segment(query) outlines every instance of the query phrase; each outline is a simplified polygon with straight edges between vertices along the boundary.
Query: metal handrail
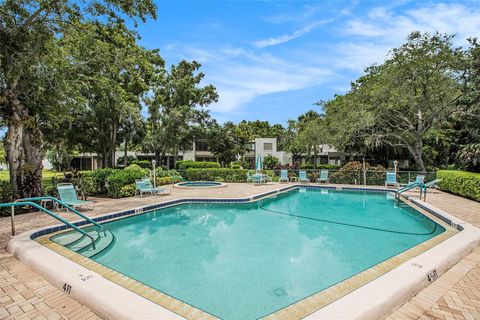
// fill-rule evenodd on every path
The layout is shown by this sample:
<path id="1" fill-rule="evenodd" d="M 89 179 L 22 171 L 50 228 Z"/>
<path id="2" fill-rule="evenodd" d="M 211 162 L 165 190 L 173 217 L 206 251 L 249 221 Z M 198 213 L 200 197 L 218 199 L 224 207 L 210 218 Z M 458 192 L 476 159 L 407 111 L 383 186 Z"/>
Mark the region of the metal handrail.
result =
<path id="1" fill-rule="evenodd" d="M 48 214 L 54 218 L 60 221 L 70 227 L 79 232 L 85 236 L 89 237 L 92 243 L 92 247 L 95 251 L 95 239 L 90 235 L 83 230 L 79 228 L 65 219 L 59 216 L 58 216 L 49 210 L 41 206 L 34 202 L 30 201 L 17 201 L 19 202 L 9 203 L 0 203 L 0 208 L 3 207 L 11 207 L 13 208 L 17 206 L 23 206 L 28 205 L 33 207 Z M 12 208 L 12 232 L 14 236 L 13 213 L 14 213 L 13 209 Z"/>
<path id="2" fill-rule="evenodd" d="M 408 191 L 417 187 L 420 187 L 420 196 L 421 198 L 423 184 L 422 184 L 415 182 L 410 185 L 403 187 L 397 190 L 396 189 L 395 196 L 398 200 L 400 198 L 400 194 L 404 192 Z"/>
<path id="3" fill-rule="evenodd" d="M 18 202 L 33 201 L 50 200 L 53 201 L 63 206 L 77 215 L 91 223 L 98 227 L 101 230 L 103 230 L 103 226 L 99 224 L 93 220 L 89 217 L 79 212 L 79 211 L 68 205 L 62 201 L 54 197 L 49 196 L 46 196 L 42 197 L 36 197 L 19 199 L 14 202 Z"/>

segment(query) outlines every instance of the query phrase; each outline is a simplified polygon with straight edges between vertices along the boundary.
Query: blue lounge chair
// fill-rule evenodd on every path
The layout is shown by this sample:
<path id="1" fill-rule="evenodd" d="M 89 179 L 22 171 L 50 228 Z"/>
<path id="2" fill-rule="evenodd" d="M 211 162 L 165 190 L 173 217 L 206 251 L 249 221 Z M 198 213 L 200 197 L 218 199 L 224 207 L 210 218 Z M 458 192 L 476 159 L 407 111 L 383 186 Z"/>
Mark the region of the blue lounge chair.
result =
<path id="1" fill-rule="evenodd" d="M 424 184 L 425 176 L 426 175 L 417 175 L 415 181 L 412 181 L 402 186 L 407 187 L 415 185 L 419 185 L 420 186 Z"/>
<path id="2" fill-rule="evenodd" d="M 266 178 L 264 174 L 257 173 L 251 176 L 251 181 L 256 184 L 266 183 Z"/>
<path id="3" fill-rule="evenodd" d="M 437 190 L 438 188 L 438 183 L 441 182 L 441 179 L 436 179 L 427 183 L 424 183 L 423 186 L 425 189 L 425 193 L 427 188 L 428 190 L 428 188 Z"/>
<path id="4" fill-rule="evenodd" d="M 145 194 L 152 194 L 150 195 L 159 194 L 168 194 L 167 190 L 163 188 L 154 188 L 151 183 L 150 180 L 146 179 L 140 179 L 142 180 L 138 180 L 135 182 L 136 186 L 136 193 L 138 193 L 142 198 L 144 193 Z"/>
<path id="5" fill-rule="evenodd" d="M 299 172 L 299 181 L 302 183 L 306 183 L 310 182 L 310 180 L 307 176 L 306 171 L 302 170 L 300 171 Z"/>
<path id="6" fill-rule="evenodd" d="M 426 201 L 427 189 L 435 189 L 435 191 L 438 187 L 438 185 L 437 184 L 442 180 L 440 179 L 436 179 L 427 183 L 424 183 L 422 186 L 424 197 L 424 201 Z M 421 200 L 421 196 L 420 194 L 420 198 Z"/>
<path id="7" fill-rule="evenodd" d="M 387 187 L 390 185 L 394 185 L 395 187 L 399 187 L 400 185 L 397 180 L 397 176 L 396 172 L 386 172 L 386 176 L 385 187 Z"/>
<path id="8" fill-rule="evenodd" d="M 86 201 L 78 199 L 77 194 L 77 193 L 74 186 L 70 183 L 58 183 L 57 186 L 58 193 L 61 201 L 70 206 L 74 208 L 78 207 L 87 206 L 91 206 L 90 210 L 91 209 L 94 210 L 95 203 L 91 201 Z"/>
<path id="9" fill-rule="evenodd" d="M 279 180 L 279 182 L 289 182 L 288 171 L 289 170 L 281 170 L 281 174 Z"/>
<path id="10" fill-rule="evenodd" d="M 316 181 L 320 183 L 322 182 L 327 183 L 329 179 L 328 177 L 329 175 L 329 171 L 327 170 L 321 170 L 320 175 L 318 179 Z"/>

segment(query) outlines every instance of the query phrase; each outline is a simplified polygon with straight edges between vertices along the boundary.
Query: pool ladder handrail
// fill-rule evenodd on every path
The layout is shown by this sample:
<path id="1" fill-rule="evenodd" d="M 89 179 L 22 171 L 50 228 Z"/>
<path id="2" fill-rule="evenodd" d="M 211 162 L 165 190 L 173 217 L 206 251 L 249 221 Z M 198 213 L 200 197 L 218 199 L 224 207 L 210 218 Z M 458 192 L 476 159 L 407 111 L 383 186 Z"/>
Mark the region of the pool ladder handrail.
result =
<path id="1" fill-rule="evenodd" d="M 417 187 L 420 187 L 420 191 L 422 188 L 422 184 L 415 182 L 407 186 L 405 186 L 395 191 L 395 197 L 398 201 L 400 199 L 400 195 L 404 192 L 408 191 Z"/>
<path id="2" fill-rule="evenodd" d="M 12 203 L 0 203 L 0 207 L 12 207 L 12 235 L 15 235 L 14 220 L 13 222 L 14 212 L 14 207 L 29 205 L 39 210 L 44 212 L 80 233 L 84 236 L 87 236 L 92 241 L 92 247 L 95 251 L 95 239 L 90 235 L 86 232 L 78 227 L 67 220 L 55 214 L 49 210 L 32 201 L 17 201 Z M 20 200 L 25 200 L 24 198 Z"/>
<path id="3" fill-rule="evenodd" d="M 24 198 L 16 200 L 15 202 L 35 201 L 50 200 L 64 207 L 68 210 L 79 216 L 87 221 L 92 224 L 99 228 L 99 230 L 103 230 L 103 226 L 96 222 L 94 220 L 87 216 L 83 214 L 74 208 L 68 205 L 62 201 L 54 197 L 50 196 L 44 196 L 42 197 L 38 197 Z"/>

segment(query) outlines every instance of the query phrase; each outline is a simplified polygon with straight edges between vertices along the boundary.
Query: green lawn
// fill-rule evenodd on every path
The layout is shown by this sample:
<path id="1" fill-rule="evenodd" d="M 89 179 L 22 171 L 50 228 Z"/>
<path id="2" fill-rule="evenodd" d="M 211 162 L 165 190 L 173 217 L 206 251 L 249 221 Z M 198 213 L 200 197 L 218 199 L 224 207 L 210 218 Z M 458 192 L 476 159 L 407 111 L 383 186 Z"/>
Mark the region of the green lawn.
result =
<path id="1" fill-rule="evenodd" d="M 63 173 L 61 172 L 56 172 L 48 170 L 44 170 L 42 173 L 42 177 L 44 180 L 55 176 L 59 177 L 63 177 Z M 7 170 L 2 170 L 4 171 L 0 171 L 0 180 L 4 181 L 8 181 L 9 179 L 9 171 Z"/>

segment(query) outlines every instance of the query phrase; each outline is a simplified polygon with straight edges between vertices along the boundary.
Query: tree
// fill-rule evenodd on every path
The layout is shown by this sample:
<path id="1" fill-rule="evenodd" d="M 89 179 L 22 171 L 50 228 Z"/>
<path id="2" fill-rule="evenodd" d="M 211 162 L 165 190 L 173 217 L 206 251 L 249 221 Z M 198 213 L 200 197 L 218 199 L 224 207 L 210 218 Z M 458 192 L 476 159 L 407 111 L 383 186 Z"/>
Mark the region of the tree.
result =
<path id="1" fill-rule="evenodd" d="M 462 133 L 460 141 L 461 147 L 457 154 L 457 158 L 464 167 L 469 171 L 480 172 L 480 45 L 477 38 L 469 39 L 471 45 L 465 53 L 462 65 L 462 72 L 459 77 L 462 84 L 463 95 L 459 101 L 457 110 L 454 115 L 455 119 L 460 125 L 458 129 Z"/>
<path id="2" fill-rule="evenodd" d="M 222 126 L 218 125 L 216 122 L 209 126 L 207 133 L 207 138 L 208 148 L 218 159 L 222 167 L 224 167 L 233 161 L 237 160 L 237 155 L 238 147 L 235 141 L 235 131 L 236 127 L 233 123 L 229 122 L 226 123 Z"/>
<path id="3" fill-rule="evenodd" d="M 137 45 L 135 37 L 133 33 L 120 24 L 110 24 L 106 25 L 86 25 L 81 28 L 73 28 L 67 32 L 62 40 L 63 45 L 68 49 L 81 80 L 80 89 L 85 103 L 81 106 L 82 110 L 75 119 L 73 131 L 81 133 L 76 139 L 79 143 L 79 147 L 84 151 L 95 152 L 100 155 L 104 167 L 112 167 L 116 164 L 114 157 L 117 146 L 127 138 L 131 139 L 135 125 L 142 128 L 140 111 L 142 103 L 150 86 L 150 81 L 158 72 L 162 72 L 164 63 L 156 51 L 147 50 Z"/>
<path id="4" fill-rule="evenodd" d="M 43 153 L 43 138 L 42 125 L 45 116 L 54 113 L 48 106 L 52 106 L 56 111 L 61 110 L 69 101 L 68 91 L 57 88 L 66 84 L 61 80 L 65 77 L 55 78 L 67 74 L 59 71 L 64 64 L 57 59 L 65 57 L 58 50 L 57 42 L 66 28 L 80 21 L 89 20 L 99 24 L 109 21 L 115 21 L 122 24 L 122 17 L 145 19 L 150 16 L 155 17 L 155 6 L 151 0 L 85 0 L 80 6 L 76 1 L 62 0 L 5 0 L 0 5 L 0 78 L 0 119 L 7 128 L 7 134 L 4 142 L 10 170 L 10 180 L 17 196 L 40 195 L 42 191 L 42 182 L 41 177 Z"/>
<path id="5" fill-rule="evenodd" d="M 199 126 L 206 124 L 209 118 L 209 114 L 206 107 L 213 102 L 218 102 L 218 95 L 214 86 L 212 84 L 201 87 L 200 84 L 204 77 L 203 73 L 199 71 L 201 64 L 195 61 L 191 62 L 183 60 L 177 65 L 172 65 L 169 71 L 161 77 L 156 78 L 153 89 L 154 97 L 147 102 L 150 116 L 148 120 L 151 132 L 149 136 L 149 145 L 153 146 L 156 157 L 167 152 L 171 152 L 174 156 L 175 163 L 179 152 L 191 148 L 193 142 L 199 131 Z"/>
<path id="6" fill-rule="evenodd" d="M 350 92 L 342 96 L 336 96 L 334 100 L 325 104 L 327 118 L 335 133 L 337 143 L 345 146 L 352 137 L 363 139 L 366 146 L 375 147 L 386 145 L 396 148 L 405 148 L 413 158 L 419 171 L 425 172 L 424 155 L 424 137 L 429 130 L 443 127 L 445 120 L 453 111 L 457 101 L 461 96 L 460 87 L 455 79 L 456 65 L 462 53 L 452 47 L 452 36 L 414 32 L 409 35 L 406 43 L 400 47 L 392 50 L 391 56 L 383 65 L 366 68 L 366 74 L 353 83 Z"/>
<path id="7" fill-rule="evenodd" d="M 329 137 L 327 131 L 325 120 L 321 117 L 315 117 L 305 121 L 300 124 L 302 129 L 298 134 L 297 138 L 300 144 L 308 155 L 313 155 L 313 164 L 316 165 L 317 164 L 316 160 L 318 155 L 320 151 L 321 146 L 329 143 Z"/>

